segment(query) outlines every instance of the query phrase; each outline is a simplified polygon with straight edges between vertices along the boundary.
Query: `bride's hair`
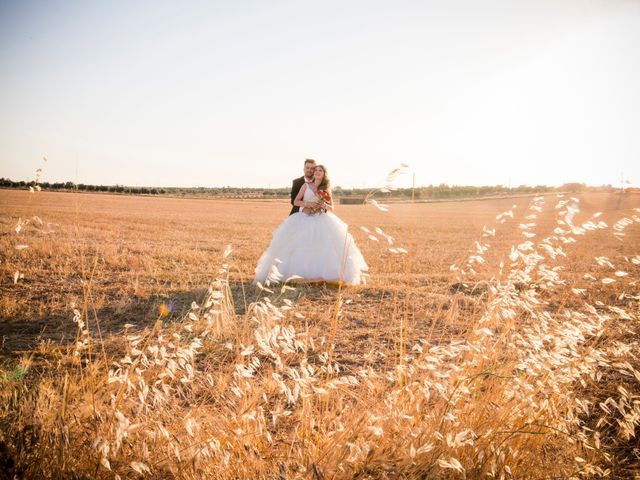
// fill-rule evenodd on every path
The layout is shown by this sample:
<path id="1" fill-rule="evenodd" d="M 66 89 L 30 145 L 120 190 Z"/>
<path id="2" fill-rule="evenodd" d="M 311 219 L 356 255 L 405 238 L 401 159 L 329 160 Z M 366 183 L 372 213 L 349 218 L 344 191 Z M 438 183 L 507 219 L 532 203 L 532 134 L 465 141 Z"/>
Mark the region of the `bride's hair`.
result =
<path id="1" fill-rule="evenodd" d="M 323 165 L 318 165 L 317 164 L 316 169 L 318 168 L 322 169 L 324 175 L 322 180 L 318 186 L 318 189 L 328 191 L 330 187 L 330 181 L 326 167 Z"/>

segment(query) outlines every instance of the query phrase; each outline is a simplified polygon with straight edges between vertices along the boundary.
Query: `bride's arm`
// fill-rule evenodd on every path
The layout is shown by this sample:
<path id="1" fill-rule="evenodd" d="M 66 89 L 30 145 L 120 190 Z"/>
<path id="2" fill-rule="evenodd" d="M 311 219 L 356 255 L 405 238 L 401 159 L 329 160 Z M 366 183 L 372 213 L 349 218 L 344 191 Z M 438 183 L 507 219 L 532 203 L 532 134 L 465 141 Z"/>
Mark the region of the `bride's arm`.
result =
<path id="1" fill-rule="evenodd" d="M 304 193 L 307 187 L 307 186 L 306 182 L 301 188 L 293 203 L 294 206 L 303 207 L 308 207 L 307 203 L 309 203 L 302 200 Z"/>
<path id="2" fill-rule="evenodd" d="M 325 202 L 325 207 L 327 211 L 334 211 L 333 196 L 332 190 L 328 188 L 328 192 L 330 196 L 331 200 L 329 203 Z"/>

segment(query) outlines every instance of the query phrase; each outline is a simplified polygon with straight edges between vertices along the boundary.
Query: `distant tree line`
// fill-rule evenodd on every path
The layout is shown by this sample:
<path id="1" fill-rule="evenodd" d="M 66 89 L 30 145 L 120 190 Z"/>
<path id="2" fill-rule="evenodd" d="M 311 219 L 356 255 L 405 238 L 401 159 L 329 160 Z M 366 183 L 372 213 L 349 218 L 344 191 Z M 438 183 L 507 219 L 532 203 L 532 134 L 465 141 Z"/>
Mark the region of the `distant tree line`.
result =
<path id="1" fill-rule="evenodd" d="M 167 193 L 165 188 L 112 185 L 94 185 L 78 184 L 68 181 L 66 182 L 54 182 L 56 183 L 43 182 L 39 183 L 40 187 L 44 190 L 80 191 L 97 192 L 106 192 L 130 194 L 158 194 Z M 0 178 L 0 187 L 7 188 L 27 188 L 35 186 L 35 181 L 26 182 L 24 181 L 14 181 L 4 178 Z"/>
<path id="2" fill-rule="evenodd" d="M 611 191 L 616 190 L 610 185 L 605 185 L 598 187 L 594 187 L 581 183 L 567 183 L 558 187 L 554 187 L 543 185 L 532 186 L 522 185 L 515 187 L 508 187 L 501 185 L 483 186 L 450 185 L 444 184 L 432 185 L 413 188 L 401 188 L 386 192 L 376 192 L 374 196 L 382 198 L 401 198 L 430 199 L 476 197 L 503 195 L 543 193 L 560 191 L 576 193 L 584 191 Z M 368 189 L 343 189 L 335 186 L 334 193 L 339 196 L 365 196 L 372 190 Z"/>
<path id="3" fill-rule="evenodd" d="M 567 192 L 596 191 L 612 191 L 617 190 L 609 184 L 598 187 L 591 187 L 581 183 L 567 183 L 559 187 L 551 187 L 547 185 L 507 187 L 502 185 L 486 186 L 449 185 L 443 184 L 412 188 L 401 188 L 386 192 L 377 191 L 374 197 L 379 198 L 415 199 L 420 200 L 429 199 L 477 197 L 516 194 L 539 193 L 559 191 Z M 95 185 L 69 182 L 43 182 L 38 185 L 44 190 L 102 192 L 125 194 L 169 195 L 186 196 L 212 196 L 262 198 L 288 198 L 291 190 L 287 187 L 279 188 L 215 187 L 151 187 L 112 185 Z M 336 185 L 333 190 L 335 197 L 365 197 L 373 191 L 365 188 L 346 189 Z M 35 186 L 35 181 L 14 181 L 4 178 L 0 178 L 0 188 L 12 188 L 25 189 Z"/>

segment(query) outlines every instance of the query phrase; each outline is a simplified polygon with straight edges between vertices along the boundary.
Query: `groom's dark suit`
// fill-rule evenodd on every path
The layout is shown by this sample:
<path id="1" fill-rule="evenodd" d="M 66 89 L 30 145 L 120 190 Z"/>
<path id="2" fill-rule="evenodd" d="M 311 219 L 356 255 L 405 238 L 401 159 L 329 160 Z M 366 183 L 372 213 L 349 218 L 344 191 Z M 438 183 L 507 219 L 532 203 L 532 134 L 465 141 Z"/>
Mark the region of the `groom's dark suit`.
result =
<path id="1" fill-rule="evenodd" d="M 299 207 L 294 205 L 293 205 L 294 201 L 298 194 L 301 188 L 305 183 L 305 176 L 293 180 L 291 191 L 291 203 L 293 206 L 289 215 L 299 212 Z"/>

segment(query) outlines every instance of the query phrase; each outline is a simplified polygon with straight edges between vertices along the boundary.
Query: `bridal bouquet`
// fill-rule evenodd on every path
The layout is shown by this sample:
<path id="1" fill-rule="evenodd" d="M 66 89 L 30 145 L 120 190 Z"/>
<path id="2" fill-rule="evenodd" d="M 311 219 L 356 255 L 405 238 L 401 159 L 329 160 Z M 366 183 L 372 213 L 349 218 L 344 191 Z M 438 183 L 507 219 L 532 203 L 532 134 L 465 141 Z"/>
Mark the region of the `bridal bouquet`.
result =
<path id="1" fill-rule="evenodd" d="M 331 205 L 331 201 L 332 199 L 331 195 L 328 191 L 324 190 L 318 190 L 317 194 L 319 198 L 323 204 L 322 208 L 326 213 L 326 207 Z"/>
<path id="2" fill-rule="evenodd" d="M 328 191 L 324 190 L 318 190 L 315 194 L 317 199 L 317 203 L 312 207 L 305 207 L 303 212 L 309 215 L 315 215 L 321 213 L 326 213 L 328 206 L 331 206 L 331 195 Z"/>

